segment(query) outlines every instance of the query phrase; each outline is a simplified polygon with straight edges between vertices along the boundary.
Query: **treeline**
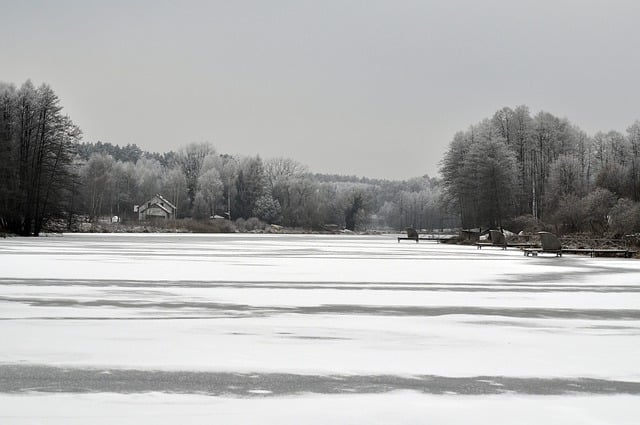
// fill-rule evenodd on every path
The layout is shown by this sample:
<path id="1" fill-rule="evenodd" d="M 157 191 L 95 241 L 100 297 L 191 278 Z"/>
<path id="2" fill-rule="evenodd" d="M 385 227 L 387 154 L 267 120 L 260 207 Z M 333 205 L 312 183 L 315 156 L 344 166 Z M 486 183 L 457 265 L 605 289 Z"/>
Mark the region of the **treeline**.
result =
<path id="1" fill-rule="evenodd" d="M 76 161 L 80 183 L 80 209 L 92 222 L 103 216 L 116 216 L 135 220 L 134 206 L 143 203 L 158 192 L 177 207 L 177 217 L 204 220 L 217 216 L 235 221 L 256 218 L 263 222 L 304 229 L 322 229 L 328 226 L 357 230 L 389 228 L 400 229 L 409 226 L 424 228 L 438 228 L 451 225 L 455 219 L 442 212 L 440 181 L 425 176 L 402 182 L 310 173 L 303 164 L 287 158 L 276 158 L 264 160 L 258 156 L 237 157 L 218 153 L 212 144 L 205 143 L 192 143 L 178 150 L 160 155 L 143 151 L 132 144 L 123 148 L 106 143 L 84 143 L 78 146 L 81 153 Z"/>
<path id="2" fill-rule="evenodd" d="M 209 143 L 193 143 L 166 153 L 146 152 L 134 144 L 83 143 L 80 130 L 63 112 L 58 97 L 47 84 L 35 87 L 29 80 L 20 87 L 0 82 L 0 230 L 23 235 L 38 235 L 51 221 L 72 231 L 79 221 L 96 222 L 102 218 L 116 216 L 125 221 L 137 221 L 134 208 L 160 193 L 177 207 L 177 217 L 205 221 L 217 216 L 234 222 L 250 220 L 302 229 L 346 228 L 352 230 L 421 228 L 426 229 L 461 227 L 504 227 L 512 230 L 545 225 L 555 226 L 559 232 L 580 232 L 626 234 L 640 231 L 640 121 L 631 124 L 625 133 L 611 131 L 590 136 L 567 120 L 542 111 L 533 117 L 526 106 L 499 109 L 493 116 L 455 135 L 441 163 L 442 180 L 426 176 L 400 181 L 310 173 L 305 165 L 288 158 L 263 159 L 259 156 L 233 156 L 219 152 Z"/>
<path id="3" fill-rule="evenodd" d="M 233 222 L 254 219 L 287 227 L 307 229 L 344 228 L 352 230 L 450 227 L 457 224 L 456 219 L 442 210 L 440 181 L 426 176 L 404 181 L 393 181 L 310 173 L 304 165 L 287 158 L 263 159 L 258 156 L 232 156 L 219 152 L 209 143 L 192 143 L 178 150 L 160 154 L 144 151 L 134 144 L 123 146 L 100 142 L 82 143 L 80 130 L 64 115 L 58 98 L 48 85 L 36 88 L 28 81 L 19 88 L 9 84 L 0 83 L 0 230 L 25 235 L 38 235 L 48 223 L 64 224 L 68 230 L 73 230 L 79 221 L 97 222 L 100 218 L 116 216 L 123 220 L 132 222 L 138 220 L 133 206 L 141 204 L 160 193 L 177 207 L 177 217 L 206 221 L 215 216 L 225 217 Z"/>
<path id="4" fill-rule="evenodd" d="M 464 227 L 518 227 L 524 222 L 539 221 L 556 226 L 558 231 L 625 234 L 640 231 L 640 121 L 634 122 L 624 134 L 617 131 L 599 132 L 592 137 L 565 119 L 542 111 L 532 117 L 526 105 L 514 108 L 504 108 L 496 112 L 493 116 L 455 135 L 441 163 L 444 191 L 443 201 L 449 210 L 457 212 Z"/>

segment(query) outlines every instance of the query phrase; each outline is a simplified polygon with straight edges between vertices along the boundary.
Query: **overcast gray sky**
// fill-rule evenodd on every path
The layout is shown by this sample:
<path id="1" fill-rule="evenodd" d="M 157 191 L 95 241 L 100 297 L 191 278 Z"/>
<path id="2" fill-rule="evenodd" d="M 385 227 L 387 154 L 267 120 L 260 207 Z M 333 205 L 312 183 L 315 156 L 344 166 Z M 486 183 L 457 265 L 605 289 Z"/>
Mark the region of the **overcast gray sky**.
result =
<path id="1" fill-rule="evenodd" d="M 30 77 L 35 84 L 49 83 L 59 96 L 66 111 L 83 130 L 86 142 L 102 141 L 117 144 L 135 143 L 147 150 L 165 152 L 192 142 L 211 141 L 221 153 L 290 157 L 309 166 L 312 171 L 396 179 L 437 173 L 438 163 L 454 133 L 491 115 L 502 106 L 528 105 L 533 113 L 543 110 L 568 119 L 591 134 L 598 130 L 625 130 L 640 114 L 640 0 L 589 1 L 583 0 L 331 1 L 228 0 L 220 1 L 36 1 L 0 0 L 0 80 L 20 84 Z"/>

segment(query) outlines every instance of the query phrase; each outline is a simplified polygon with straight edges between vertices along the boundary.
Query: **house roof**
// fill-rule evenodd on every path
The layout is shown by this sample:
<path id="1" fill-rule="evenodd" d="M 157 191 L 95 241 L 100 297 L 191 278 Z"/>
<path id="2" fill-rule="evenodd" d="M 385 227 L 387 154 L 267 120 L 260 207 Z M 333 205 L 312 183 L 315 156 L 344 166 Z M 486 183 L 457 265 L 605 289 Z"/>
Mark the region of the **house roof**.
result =
<path id="1" fill-rule="evenodd" d="M 176 209 L 178 208 L 162 196 L 160 194 L 156 194 L 157 197 L 174 209 Z"/>
<path id="2" fill-rule="evenodd" d="M 170 209 L 163 205 L 157 202 L 153 202 L 149 201 L 142 204 L 139 208 L 139 212 L 143 212 L 147 209 L 153 206 L 160 208 L 170 214 L 175 213 L 175 210 L 177 210 L 177 207 L 160 195 L 156 193 L 155 198 L 159 199 L 171 208 Z"/>
<path id="3" fill-rule="evenodd" d="M 156 202 L 155 202 L 148 205 L 144 205 L 139 208 L 139 212 L 143 212 L 150 208 L 155 207 L 162 209 L 164 211 L 169 214 L 172 214 L 172 211 Z"/>
<path id="4" fill-rule="evenodd" d="M 152 205 L 157 207 L 163 210 L 169 214 L 171 214 L 171 211 L 169 209 L 162 205 L 157 203 L 152 204 Z"/>

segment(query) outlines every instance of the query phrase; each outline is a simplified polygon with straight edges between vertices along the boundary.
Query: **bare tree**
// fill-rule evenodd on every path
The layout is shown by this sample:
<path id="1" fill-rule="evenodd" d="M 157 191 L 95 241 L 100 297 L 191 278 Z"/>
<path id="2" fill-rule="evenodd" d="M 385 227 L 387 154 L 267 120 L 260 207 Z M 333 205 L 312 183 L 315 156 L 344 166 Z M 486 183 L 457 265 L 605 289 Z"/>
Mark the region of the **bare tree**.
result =
<path id="1" fill-rule="evenodd" d="M 0 184 L 0 191 L 6 196 L 0 206 L 0 224 L 21 235 L 39 235 L 45 221 L 56 216 L 62 216 L 70 182 L 73 178 L 71 165 L 73 158 L 73 151 L 81 133 L 68 117 L 62 114 L 62 107 L 57 96 L 49 86 L 44 84 L 37 88 L 28 80 L 18 90 L 6 84 L 0 85 L 0 141 L 4 182 Z"/>
<path id="2" fill-rule="evenodd" d="M 163 182 L 163 190 L 169 197 L 171 201 L 176 207 L 176 216 L 179 217 L 181 213 L 182 206 L 186 195 L 186 187 L 187 189 L 186 179 L 180 167 L 175 167 L 165 171 Z"/>
<path id="3" fill-rule="evenodd" d="M 209 168 L 201 174 L 198 180 L 199 192 L 201 195 L 207 208 L 207 212 L 209 216 L 215 215 L 216 209 L 216 201 L 220 199 L 223 193 L 224 186 L 221 180 L 219 172 L 214 168 Z"/>
<path id="4" fill-rule="evenodd" d="M 216 151 L 210 143 L 192 143 L 178 151 L 177 157 L 177 161 L 181 168 L 185 177 L 187 185 L 187 191 L 189 199 L 189 208 L 192 208 L 198 188 L 198 180 L 205 157 L 210 154 Z"/>
<path id="5" fill-rule="evenodd" d="M 628 181 L 630 186 L 629 191 L 630 197 L 636 202 L 640 201 L 640 120 L 636 120 L 627 130 L 627 136 L 629 148 L 631 156 L 630 158 L 629 175 Z"/>
<path id="6" fill-rule="evenodd" d="M 100 215 L 104 213 L 103 206 L 105 199 L 109 200 L 113 176 L 113 170 L 115 163 L 114 159 L 110 155 L 100 154 L 93 154 L 88 161 L 82 168 L 80 172 L 82 180 L 84 183 L 84 190 L 86 198 L 85 202 L 88 209 L 89 217 L 90 221 L 95 222 Z"/>

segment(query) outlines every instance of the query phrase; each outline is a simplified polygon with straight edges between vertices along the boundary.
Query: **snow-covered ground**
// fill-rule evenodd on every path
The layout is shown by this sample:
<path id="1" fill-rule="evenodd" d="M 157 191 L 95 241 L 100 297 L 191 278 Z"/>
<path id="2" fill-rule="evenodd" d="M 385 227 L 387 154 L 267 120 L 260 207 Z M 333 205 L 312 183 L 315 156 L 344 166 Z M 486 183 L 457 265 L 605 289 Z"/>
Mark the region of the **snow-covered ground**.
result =
<path id="1" fill-rule="evenodd" d="M 394 236 L 106 234 L 0 239 L 0 424 L 55 423 L 214 423 L 451 423 L 637 423 L 640 410 L 640 261 L 628 259 L 552 256 L 524 257 L 520 251 L 397 241 Z"/>

